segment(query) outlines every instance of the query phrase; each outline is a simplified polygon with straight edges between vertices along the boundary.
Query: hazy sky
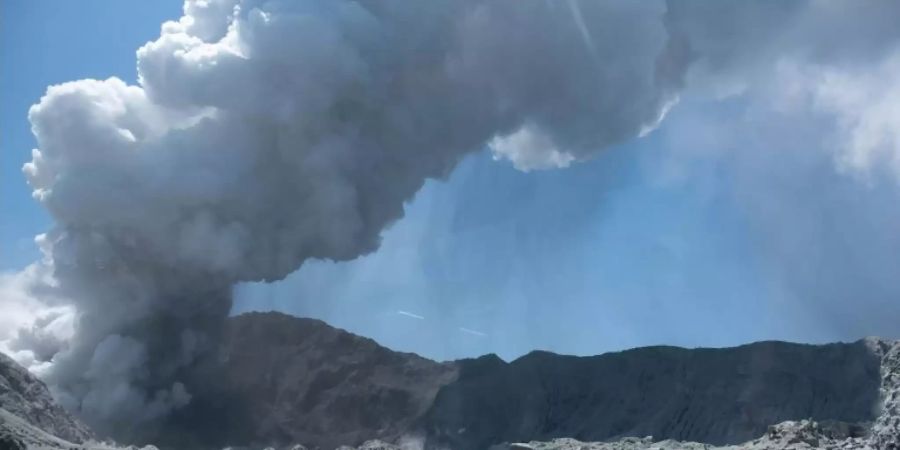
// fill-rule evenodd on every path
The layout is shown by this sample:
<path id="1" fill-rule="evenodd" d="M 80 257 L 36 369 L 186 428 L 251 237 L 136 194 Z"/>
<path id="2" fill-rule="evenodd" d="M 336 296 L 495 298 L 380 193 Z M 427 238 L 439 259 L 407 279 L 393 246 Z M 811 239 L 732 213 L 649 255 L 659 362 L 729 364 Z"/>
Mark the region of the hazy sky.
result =
<path id="1" fill-rule="evenodd" d="M 469 155 L 445 181 L 429 181 L 406 208 L 406 216 L 385 231 L 378 251 L 350 262 L 310 262 L 281 282 L 239 286 L 234 312 L 269 309 L 319 318 L 395 348 L 445 360 L 493 352 L 510 359 L 536 348 L 583 355 L 642 345 L 725 346 L 769 338 L 809 342 L 856 339 L 868 335 L 900 337 L 900 216 L 897 177 L 885 164 L 868 164 L 839 156 L 832 131 L 844 123 L 827 95 L 812 102 L 813 112 L 796 112 L 807 107 L 772 102 L 791 95 L 768 92 L 805 76 L 803 67 L 784 66 L 776 72 L 784 77 L 769 85 L 689 89 L 654 132 L 605 151 L 592 160 L 560 169 L 524 173 L 486 151 Z M 27 118 L 28 107 L 38 101 L 48 85 L 76 79 L 117 77 L 135 83 L 135 49 L 158 36 L 160 22 L 180 16 L 181 1 L 93 1 L 79 2 L 33 1 L 3 3 L 0 18 L 0 80 L 4 88 L 0 112 L 0 270 L 19 271 L 40 256 L 31 239 L 51 226 L 46 213 L 32 198 L 20 170 L 35 145 Z M 847 63 L 846 79 L 854 82 L 854 70 L 891 72 L 890 50 L 867 61 Z M 828 84 L 843 93 L 863 92 L 839 98 L 865 99 L 866 89 L 837 76 Z M 875 112 L 889 124 L 900 118 L 896 104 Z M 883 144 L 897 151 L 898 141 Z"/>

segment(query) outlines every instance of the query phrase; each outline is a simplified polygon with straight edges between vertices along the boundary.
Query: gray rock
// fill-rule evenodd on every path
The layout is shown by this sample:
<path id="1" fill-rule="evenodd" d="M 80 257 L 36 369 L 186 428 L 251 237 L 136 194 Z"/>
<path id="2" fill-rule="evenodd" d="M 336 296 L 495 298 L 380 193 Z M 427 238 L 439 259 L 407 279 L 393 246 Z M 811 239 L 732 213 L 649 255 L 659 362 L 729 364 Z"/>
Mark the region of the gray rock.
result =
<path id="1" fill-rule="evenodd" d="M 897 450 L 900 437 L 900 342 L 875 339 L 818 346 L 765 342 L 729 349 L 687 349 L 654 347 L 585 358 L 535 352 L 508 364 L 495 356 L 440 364 L 412 354 L 393 352 L 371 341 L 308 319 L 299 319 L 275 313 L 246 315 L 228 320 L 217 386 L 222 395 L 220 404 L 201 398 L 175 420 L 190 437 L 190 444 L 159 443 L 161 448 L 214 448 L 205 433 L 217 433 L 242 450 L 263 450 L 270 446 L 282 450 L 324 449 L 361 450 L 506 450 L 824 449 Z M 90 441 L 90 432 L 53 402 L 45 385 L 6 357 L 0 354 L 0 449 L 124 449 L 113 444 Z"/>
<path id="2" fill-rule="evenodd" d="M 807 345 L 765 341 L 727 349 L 686 349 L 671 347 L 649 347 L 591 357 L 574 357 L 538 351 L 508 363 L 493 355 L 448 363 L 437 363 L 412 354 L 393 352 L 368 339 L 331 327 L 322 322 L 274 313 L 253 313 L 229 319 L 223 349 L 222 390 L 233 398 L 206 413 L 191 412 L 186 416 L 206 418 L 236 432 L 224 443 L 259 449 L 267 445 L 288 446 L 295 442 L 321 449 L 359 445 L 370 438 L 395 443 L 404 434 L 424 435 L 426 447 L 459 450 L 481 450 L 502 442 L 550 441 L 567 436 L 585 441 L 612 441 L 628 436 L 653 436 L 657 439 L 723 445 L 750 441 L 764 435 L 771 424 L 812 418 L 825 436 L 860 435 L 867 431 L 881 403 L 882 358 L 892 342 L 872 339 L 846 344 Z M 186 419 L 184 433 L 204 434 Z M 211 426 L 213 436 L 222 436 L 221 426 Z M 230 412 L 233 417 L 215 418 L 218 411 Z M 892 423 L 884 422 L 885 436 L 890 436 Z"/>
<path id="3" fill-rule="evenodd" d="M 883 357 L 881 367 L 881 385 L 880 390 L 881 412 L 872 426 L 872 443 L 876 448 L 886 450 L 900 450 L 900 343 L 889 344 L 884 341 L 875 341 Z"/>
<path id="4" fill-rule="evenodd" d="M 341 445 L 356 445 L 368 439 L 396 441 L 412 429 L 431 405 L 440 387 L 457 377 L 454 364 L 435 362 L 410 353 L 394 352 L 373 341 L 330 326 L 318 320 L 298 318 L 276 313 L 249 313 L 228 320 L 223 351 L 223 387 L 240 407 L 240 416 L 229 418 L 228 422 L 244 428 L 241 444 L 260 442 L 282 446 L 299 443 L 315 448 L 331 449 Z"/>
<path id="5" fill-rule="evenodd" d="M 627 438 L 611 442 L 583 442 L 566 438 L 540 442 L 534 441 L 527 444 L 536 450 L 665 450 L 685 449 L 694 450 L 838 450 L 897 450 L 900 437 L 900 371 L 900 342 L 871 339 L 860 341 L 870 348 L 880 360 L 880 390 L 882 405 L 873 424 L 868 428 L 862 424 L 852 424 L 833 421 L 818 422 L 809 420 L 787 421 L 769 427 L 763 436 L 740 444 L 717 447 L 702 443 L 667 440 L 654 442 L 652 438 Z M 518 444 L 506 444 L 493 447 L 498 450 L 514 449 Z"/>
<path id="6" fill-rule="evenodd" d="M 868 340 L 848 344 L 806 345 L 777 342 L 763 342 L 727 349 L 687 349 L 672 347 L 648 347 L 590 357 L 566 356 L 537 351 L 507 364 L 494 356 L 459 362 L 460 372 L 458 379 L 442 388 L 424 421 L 430 441 L 460 450 L 480 450 L 498 442 L 547 441 L 559 437 L 575 437 L 588 441 L 606 441 L 628 436 L 641 436 L 724 445 L 748 441 L 765 433 L 769 425 L 784 421 L 810 418 L 818 421 L 831 420 L 849 423 L 873 422 L 879 401 L 881 358 Z"/>
<path id="7" fill-rule="evenodd" d="M 4 354 L 0 353 L 0 407 L 11 414 L 20 417 L 28 423 L 50 434 L 66 440 L 78 443 L 83 442 L 94 437 L 87 427 L 73 417 L 55 402 L 45 384 L 37 378 Z"/>
<path id="8" fill-rule="evenodd" d="M 121 447 L 109 442 L 99 442 L 92 440 L 77 443 L 65 440 L 53 435 L 4 409 L 0 408 L 0 449 L 5 450 L 128 450 L 158 450 L 155 446 L 137 447 L 132 446 Z"/>

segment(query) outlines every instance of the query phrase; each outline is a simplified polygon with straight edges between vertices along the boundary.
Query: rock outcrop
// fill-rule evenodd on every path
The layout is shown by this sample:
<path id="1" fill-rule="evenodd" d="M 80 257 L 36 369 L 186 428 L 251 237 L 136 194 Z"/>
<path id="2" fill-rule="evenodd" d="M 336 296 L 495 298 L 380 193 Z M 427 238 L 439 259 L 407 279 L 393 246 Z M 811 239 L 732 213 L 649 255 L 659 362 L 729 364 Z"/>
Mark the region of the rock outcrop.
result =
<path id="1" fill-rule="evenodd" d="M 134 447 L 119 447 L 112 443 L 96 441 L 91 431 L 54 401 L 46 385 L 6 355 L 0 353 L 0 450 L 139 450 Z M 153 445 L 140 450 L 157 450 Z"/>
<path id="2" fill-rule="evenodd" d="M 882 358 L 879 414 L 871 429 L 871 440 L 874 447 L 883 450 L 900 450 L 900 342 L 896 341 L 891 342 L 869 339 L 869 343 Z"/>
<path id="3" fill-rule="evenodd" d="M 0 352 L 0 413 L 5 413 L 2 420 L 10 416 L 19 417 L 26 423 L 44 432 L 62 439 L 78 443 L 85 441 L 93 437 L 87 427 L 73 417 L 54 401 L 46 385 L 32 374 L 5 355 Z"/>

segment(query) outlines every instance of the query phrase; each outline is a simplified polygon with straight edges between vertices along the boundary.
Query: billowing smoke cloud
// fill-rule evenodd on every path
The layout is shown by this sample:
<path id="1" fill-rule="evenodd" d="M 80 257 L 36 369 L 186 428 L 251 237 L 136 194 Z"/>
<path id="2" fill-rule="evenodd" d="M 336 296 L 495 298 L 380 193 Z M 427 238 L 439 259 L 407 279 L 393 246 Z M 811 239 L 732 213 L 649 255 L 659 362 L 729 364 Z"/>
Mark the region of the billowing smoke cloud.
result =
<path id="1" fill-rule="evenodd" d="M 743 94 L 746 99 L 770 109 L 769 117 L 778 114 L 796 129 L 804 128 L 812 120 L 821 120 L 821 133 L 829 138 L 824 142 L 809 142 L 818 150 L 833 153 L 837 170 L 865 178 L 885 173 L 900 178 L 900 136 L 896 131 L 900 123 L 900 111 L 897 106 L 900 95 L 900 30 L 895 25 L 900 18 L 900 3 L 875 0 L 856 2 L 790 2 L 768 1 L 733 4 L 686 0 L 670 2 L 665 21 L 673 40 L 685 42 L 685 56 L 691 62 L 685 77 L 691 90 L 712 92 L 716 96 Z M 772 126 L 769 135 L 786 135 Z"/>
<path id="2" fill-rule="evenodd" d="M 214 362 L 217 339 L 236 282 L 279 280 L 311 259 L 349 260 L 377 249 L 381 231 L 402 216 L 404 207 L 427 179 L 447 176 L 466 153 L 486 148 L 522 170 L 564 167 L 622 141 L 649 133 L 684 93 L 739 92 L 749 85 L 765 86 L 774 66 L 787 61 L 799 66 L 826 65 L 842 71 L 847 64 L 879 62 L 894 49 L 896 3 L 756 2 L 752 3 L 591 1 L 285 1 L 187 0 L 181 20 L 163 24 L 160 38 L 137 51 L 139 86 L 130 86 L 117 79 L 78 81 L 51 87 L 29 115 L 39 147 L 24 171 L 36 197 L 51 213 L 57 225 L 39 240 L 46 255 L 47 284 L 76 307 L 75 338 L 59 353 L 36 327 L 12 343 L 53 364 L 45 373 L 61 400 L 102 431 L 127 431 L 126 425 L 150 422 L 192 402 Z M 850 130 L 860 130 L 859 119 L 881 135 L 878 147 L 897 142 L 891 127 L 844 111 L 861 107 L 873 93 L 864 89 L 850 98 L 828 86 L 860 79 L 854 74 L 826 80 L 814 94 Z M 870 155 L 869 141 L 851 136 L 854 147 Z"/>
<path id="3" fill-rule="evenodd" d="M 52 215 L 57 225 L 40 239 L 55 290 L 75 306 L 78 316 L 70 347 L 54 355 L 47 377 L 60 399 L 101 431 L 121 434 L 188 404 L 205 382 L 235 282 L 280 280 L 310 259 L 349 260 L 377 249 L 381 230 L 402 216 L 404 205 L 428 179 L 446 176 L 466 153 L 487 147 L 524 169 L 564 166 L 654 127 L 674 100 L 681 78 L 661 20 L 664 5 L 621 1 L 560 4 L 540 1 L 330 2 L 188 0 L 181 20 L 163 24 L 161 36 L 136 52 L 140 84 L 134 87 L 116 79 L 78 81 L 51 87 L 29 115 L 39 147 L 24 170 L 35 197 Z M 49 361 L 48 351 L 34 339 L 33 351 Z M 39 335 L 37 330 L 19 335 L 18 346 Z"/>
<path id="4" fill-rule="evenodd" d="M 786 62 L 805 65 L 816 65 L 836 68 L 853 67 L 865 70 L 895 50 L 900 32 L 894 24 L 900 15 L 900 5 L 886 0 L 865 0 L 858 2 L 833 2 L 812 0 L 791 2 L 773 0 L 733 3 L 680 0 L 667 2 L 665 22 L 673 41 L 682 43 L 684 58 L 692 63 L 686 76 L 690 88 L 733 94 L 753 86 L 771 84 L 776 67 Z"/>

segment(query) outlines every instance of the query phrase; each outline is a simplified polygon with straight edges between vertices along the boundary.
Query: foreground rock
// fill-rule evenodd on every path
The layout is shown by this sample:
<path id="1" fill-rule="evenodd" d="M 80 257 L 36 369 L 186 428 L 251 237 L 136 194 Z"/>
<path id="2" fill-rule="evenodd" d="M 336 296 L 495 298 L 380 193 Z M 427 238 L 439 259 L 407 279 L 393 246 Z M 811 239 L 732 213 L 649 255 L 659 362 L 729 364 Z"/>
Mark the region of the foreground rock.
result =
<path id="1" fill-rule="evenodd" d="M 17 364 L 4 354 L 0 353 L 0 411 L 5 419 L 10 416 L 18 417 L 26 423 L 44 432 L 62 439 L 78 443 L 85 441 L 93 437 L 87 427 L 74 418 L 54 401 L 46 385 L 25 369 Z"/>
<path id="2" fill-rule="evenodd" d="M 548 441 L 533 441 L 525 443 L 504 443 L 491 446 L 488 450 L 892 450 L 898 447 L 881 446 L 873 436 L 869 436 L 866 428 L 860 425 L 835 422 L 821 423 L 805 421 L 787 421 L 771 427 L 762 437 L 738 445 L 715 446 L 704 443 L 665 440 L 657 441 L 650 437 L 639 438 L 629 437 L 609 442 L 584 442 L 569 438 L 559 438 Z M 382 441 L 370 441 L 353 450 L 418 450 L 422 447 L 389 444 Z"/>
<path id="3" fill-rule="evenodd" d="M 12 414 L 0 408 L 0 450 L 159 450 L 153 446 L 146 446 L 139 449 L 133 446 L 123 447 L 118 446 L 113 443 L 98 442 L 91 439 L 78 443 L 65 440 L 51 434 L 29 423 L 18 416 Z"/>
<path id="4" fill-rule="evenodd" d="M 811 421 L 787 421 L 769 428 L 765 435 L 757 439 L 736 445 L 714 446 L 702 443 L 668 440 L 654 442 L 652 438 L 627 438 L 613 442 L 582 442 L 572 439 L 564 438 L 546 442 L 535 442 L 512 444 L 495 445 L 491 450 L 672 450 L 798 450 L 804 449 L 813 450 L 835 450 L 839 449 L 854 450 L 879 450 L 869 439 L 855 432 L 863 430 L 854 425 L 842 424 L 821 424 Z"/>
<path id="5" fill-rule="evenodd" d="M 93 435 L 84 424 L 73 417 L 54 401 L 45 384 L 5 355 L 0 352 L 0 450 L 63 450 L 95 450 L 135 450 L 134 447 L 120 448 L 112 444 L 95 441 Z M 142 450 L 156 450 L 153 446 Z"/>
<path id="6" fill-rule="evenodd" d="M 881 378 L 879 414 L 871 429 L 871 440 L 874 447 L 887 450 L 900 450 L 900 341 L 871 341 L 873 345 L 877 347 L 877 354 L 882 355 L 881 372 Z"/>

